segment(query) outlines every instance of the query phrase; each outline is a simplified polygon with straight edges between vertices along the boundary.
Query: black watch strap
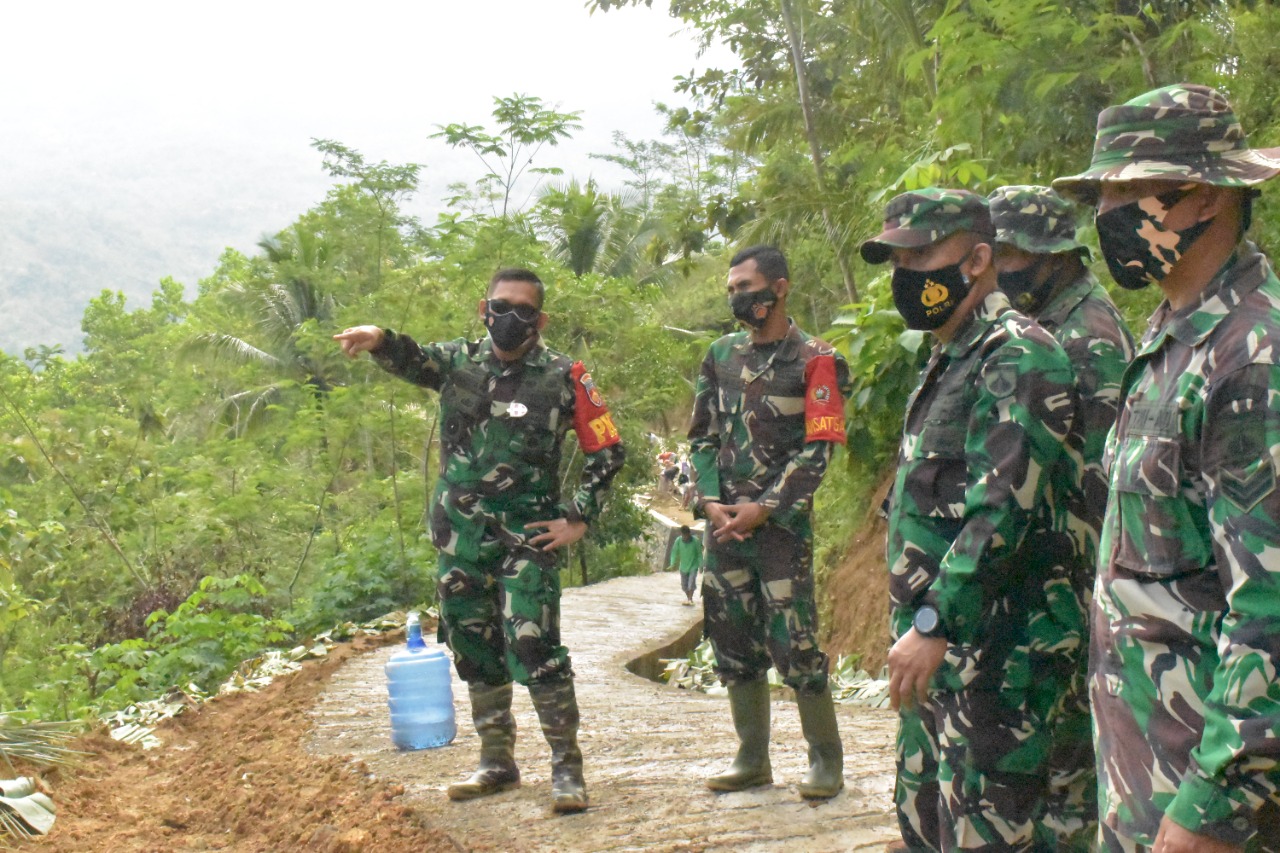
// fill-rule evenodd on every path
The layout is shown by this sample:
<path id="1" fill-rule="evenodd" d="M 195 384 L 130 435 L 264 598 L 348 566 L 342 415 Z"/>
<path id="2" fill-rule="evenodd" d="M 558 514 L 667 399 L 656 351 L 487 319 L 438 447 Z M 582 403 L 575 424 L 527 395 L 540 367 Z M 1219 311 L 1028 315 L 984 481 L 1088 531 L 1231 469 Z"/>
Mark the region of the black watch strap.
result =
<path id="1" fill-rule="evenodd" d="M 925 637 L 931 638 L 944 636 L 943 628 L 938 609 L 930 604 L 922 604 L 914 614 L 912 624 L 917 633 Z"/>

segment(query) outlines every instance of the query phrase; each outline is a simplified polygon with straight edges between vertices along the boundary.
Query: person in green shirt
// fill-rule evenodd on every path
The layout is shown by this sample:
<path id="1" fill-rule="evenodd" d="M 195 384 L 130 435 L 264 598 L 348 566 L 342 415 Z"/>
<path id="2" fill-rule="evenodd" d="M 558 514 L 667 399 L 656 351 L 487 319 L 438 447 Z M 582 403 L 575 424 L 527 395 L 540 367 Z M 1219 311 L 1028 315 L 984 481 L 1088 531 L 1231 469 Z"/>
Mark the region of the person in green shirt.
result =
<path id="1" fill-rule="evenodd" d="M 668 570 L 679 569 L 682 589 L 687 598 L 685 604 L 691 606 L 698 572 L 702 565 L 702 544 L 700 539 L 693 537 L 689 526 L 682 524 L 678 536 L 671 546 Z"/>

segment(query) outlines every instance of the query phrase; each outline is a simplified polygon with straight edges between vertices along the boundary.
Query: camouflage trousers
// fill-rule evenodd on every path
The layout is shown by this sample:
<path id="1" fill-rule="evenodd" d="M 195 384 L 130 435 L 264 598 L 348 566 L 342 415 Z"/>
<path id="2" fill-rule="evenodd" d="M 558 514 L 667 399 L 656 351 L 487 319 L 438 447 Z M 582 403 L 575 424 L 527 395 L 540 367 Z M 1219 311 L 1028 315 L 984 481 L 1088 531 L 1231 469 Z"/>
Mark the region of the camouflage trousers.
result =
<path id="1" fill-rule="evenodd" d="M 1045 815 L 1049 786 L 1049 758 L 1052 744 L 1048 719 L 1062 695 L 1061 678 L 1034 676 L 1025 663 L 1030 656 L 1026 646 L 1018 646 L 1011 655 L 1000 688 L 932 689 L 926 703 L 901 709 L 896 748 L 895 805 L 903 838 L 912 851 L 1052 851 L 1060 849 Z M 910 610 L 895 610 L 892 622 L 895 639 L 910 628 Z"/>
<path id="2" fill-rule="evenodd" d="M 935 691 L 924 705 L 901 710 L 897 740 L 895 801 L 902 837 L 912 851 L 1053 851 L 1057 844 L 1043 821 L 1047 782 L 1043 763 L 1048 750 L 1043 724 L 1028 708 L 1032 703 L 1025 694 L 978 690 L 961 692 Z"/>
<path id="3" fill-rule="evenodd" d="M 786 527 L 771 521 L 759 526 L 747 540 L 719 543 L 708 535 L 702 588 L 706 635 L 711 641 L 716 660 L 715 671 L 725 685 L 764 678 L 772 661 L 784 683 L 798 690 L 817 691 L 827 689 L 828 658 L 818 647 L 816 635 L 818 626 L 812 571 L 812 536 L 808 517 L 802 516 Z"/>
<path id="4" fill-rule="evenodd" d="M 458 675 L 463 681 L 499 684 L 514 680 L 522 684 L 554 680 L 572 674 L 568 653 L 560 638 L 560 581 L 557 555 L 528 546 L 523 522 L 509 519 L 503 524 L 492 523 L 475 528 L 474 521 L 459 530 L 456 520 L 451 533 L 469 543 L 465 551 L 475 555 L 474 560 L 440 549 L 437 582 L 440 613 L 440 633 L 454 654 Z"/>
<path id="5" fill-rule="evenodd" d="M 1080 662 L 1050 715 L 1048 722 L 1052 740 L 1050 751 L 1044 823 L 1057 839 L 1057 850 L 1061 853 L 1089 853 L 1095 849 L 1098 831 L 1098 793 L 1087 677 L 1087 656 L 1081 654 Z"/>

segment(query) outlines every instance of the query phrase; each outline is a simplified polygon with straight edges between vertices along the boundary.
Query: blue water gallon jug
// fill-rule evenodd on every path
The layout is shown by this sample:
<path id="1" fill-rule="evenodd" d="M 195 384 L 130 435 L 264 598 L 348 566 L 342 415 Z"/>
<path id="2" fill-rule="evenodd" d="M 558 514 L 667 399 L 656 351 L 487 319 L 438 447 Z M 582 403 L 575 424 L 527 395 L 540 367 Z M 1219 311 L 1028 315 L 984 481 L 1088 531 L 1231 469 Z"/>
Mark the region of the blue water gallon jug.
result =
<path id="1" fill-rule="evenodd" d="M 400 750 L 413 750 L 442 746 L 451 742 L 457 733 L 451 685 L 450 660 L 441 648 L 429 648 L 423 641 L 418 613 L 410 613 L 407 623 L 407 647 L 392 655 L 385 667 L 393 742 Z"/>

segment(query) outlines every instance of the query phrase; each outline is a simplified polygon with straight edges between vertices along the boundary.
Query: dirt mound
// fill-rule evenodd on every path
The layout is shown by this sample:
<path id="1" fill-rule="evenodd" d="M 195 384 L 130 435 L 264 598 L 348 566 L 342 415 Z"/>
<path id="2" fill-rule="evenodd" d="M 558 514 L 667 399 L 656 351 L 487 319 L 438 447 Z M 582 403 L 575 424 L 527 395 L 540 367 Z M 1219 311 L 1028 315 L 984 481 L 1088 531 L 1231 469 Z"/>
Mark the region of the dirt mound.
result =
<path id="1" fill-rule="evenodd" d="M 446 834 L 432 830 L 415 811 L 399 803 L 404 788 L 374 780 L 361 763 L 307 754 L 303 745 L 311 733 L 307 713 L 333 672 L 349 658 L 398 638 L 363 638 L 337 646 L 325 659 L 307 662 L 299 673 L 278 679 L 261 692 L 226 695 L 169 721 L 156 731 L 164 746 L 149 752 L 96 733 L 80 740 L 75 747 L 93 754 L 76 768 L 44 775 L 59 810 L 51 836 L 35 844 L 41 849 L 81 853 L 196 850 L 272 851 L 305 850 L 320 853 L 354 853 L 358 851 L 453 851 L 459 848 Z"/>
<path id="2" fill-rule="evenodd" d="M 883 482 L 870 501 L 870 510 L 851 541 L 844 557 L 828 579 L 827 594 L 832 602 L 831 630 L 824 647 L 831 656 L 842 654 L 862 654 L 862 668 L 874 675 L 884 666 L 889 648 L 888 611 L 888 575 L 885 560 L 886 522 L 879 516 L 879 509 L 894 481 L 890 474 Z"/>

